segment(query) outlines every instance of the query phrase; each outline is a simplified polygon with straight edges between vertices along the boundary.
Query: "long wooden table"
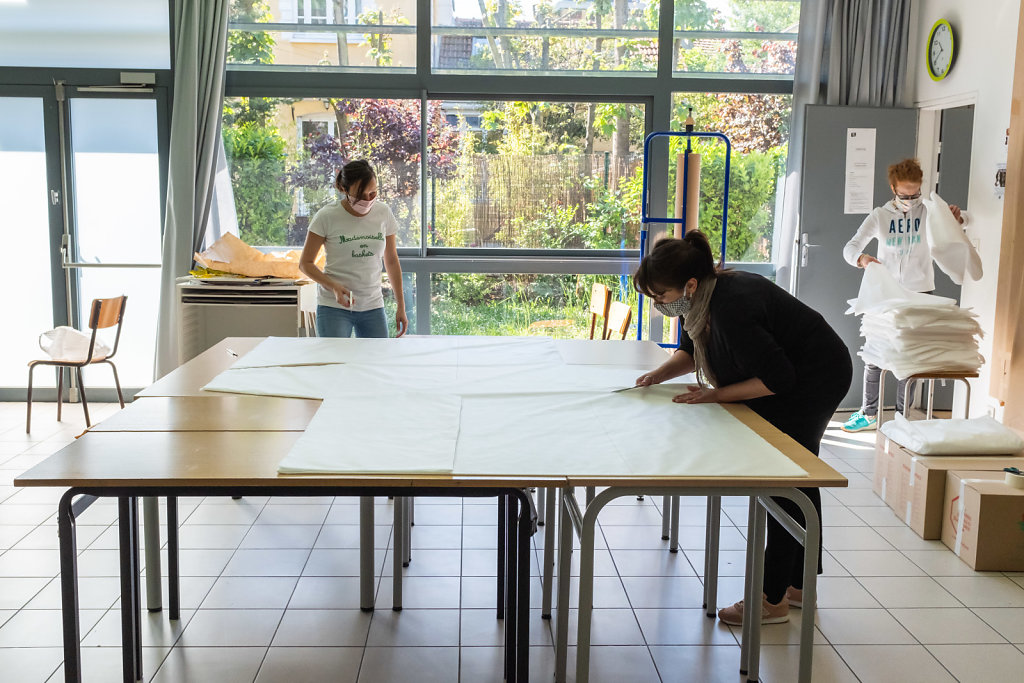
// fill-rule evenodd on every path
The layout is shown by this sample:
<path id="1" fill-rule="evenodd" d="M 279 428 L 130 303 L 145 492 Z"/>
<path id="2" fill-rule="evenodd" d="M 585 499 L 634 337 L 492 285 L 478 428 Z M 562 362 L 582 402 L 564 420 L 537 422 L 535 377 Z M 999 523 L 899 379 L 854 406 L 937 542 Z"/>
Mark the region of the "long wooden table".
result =
<path id="1" fill-rule="evenodd" d="M 739 495 L 751 498 L 748 540 L 747 608 L 760 604 L 765 514 L 773 514 L 807 547 L 800 680 L 810 681 L 817 550 L 820 546 L 816 512 L 797 487 L 845 486 L 847 480 L 745 407 L 726 406 L 733 415 L 809 473 L 807 477 L 639 477 L 623 472 L 597 478 L 566 471 L 563 476 L 460 477 L 448 475 L 279 475 L 276 468 L 319 405 L 319 401 L 238 396 L 211 397 L 200 387 L 259 343 L 259 339 L 226 339 L 140 393 L 138 402 L 15 480 L 17 486 L 70 486 L 59 506 L 66 681 L 80 680 L 75 517 L 99 495 L 119 499 L 122 583 L 122 620 L 125 681 L 141 674 L 139 620 L 137 498 L 191 495 L 350 495 L 364 498 L 375 495 L 498 496 L 502 501 L 498 521 L 504 528 L 502 544 L 506 631 L 506 680 L 527 680 L 528 643 L 530 500 L 523 487 L 560 489 L 561 548 L 571 549 L 574 528 L 582 538 L 577 670 L 577 682 L 588 681 L 593 579 L 594 531 L 599 512 L 614 498 L 638 493 L 706 496 Z M 651 368 L 664 360 L 664 352 L 648 342 L 557 342 L 560 354 L 578 364 L 617 363 Z M 557 645 L 559 649 L 558 675 L 564 681 L 568 616 L 568 552 L 559 553 Z M 746 615 L 740 668 L 756 681 L 759 646 L 759 619 Z M 803 510 L 808 528 L 800 528 L 771 500 L 772 496 L 792 498 Z M 607 487 L 583 509 L 575 499 L 575 486 Z M 548 496 L 548 532 L 553 538 L 554 496 Z M 372 536 L 361 544 L 372 553 Z"/>

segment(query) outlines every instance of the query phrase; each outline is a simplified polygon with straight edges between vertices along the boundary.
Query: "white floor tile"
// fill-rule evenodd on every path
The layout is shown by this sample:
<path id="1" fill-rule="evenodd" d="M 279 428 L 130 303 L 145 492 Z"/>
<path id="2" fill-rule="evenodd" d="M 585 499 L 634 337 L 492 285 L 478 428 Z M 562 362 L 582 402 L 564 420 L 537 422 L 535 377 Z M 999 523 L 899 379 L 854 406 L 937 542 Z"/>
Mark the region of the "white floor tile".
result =
<path id="1" fill-rule="evenodd" d="M 926 681 L 938 683 L 952 683 L 956 681 L 931 653 L 923 645 L 837 645 L 836 650 L 853 672 L 863 681 L 870 681 L 874 683 L 906 683 L 910 681 Z"/>
<path id="2" fill-rule="evenodd" d="M 978 645 L 932 645 L 927 648 L 960 683 L 990 683 L 996 681 L 1019 681 L 1024 670 L 1024 654 L 1012 645 Z"/>
<path id="3" fill-rule="evenodd" d="M 321 683 L 325 681 L 336 683 L 355 683 L 363 654 L 362 647 L 272 647 L 267 651 L 255 683 Z"/>
<path id="4" fill-rule="evenodd" d="M 993 576 L 971 576 L 967 577 L 940 577 L 935 579 L 967 607 L 1024 607 L 1024 588 L 1005 577 Z"/>
<path id="5" fill-rule="evenodd" d="M 858 580 L 878 601 L 884 608 L 918 608 L 961 607 L 961 603 L 933 579 L 929 577 L 862 577 Z"/>
<path id="6" fill-rule="evenodd" d="M 967 608 L 929 608 L 925 609 L 890 609 L 889 613 L 919 641 L 924 644 L 1006 643 L 1005 639 Z"/>

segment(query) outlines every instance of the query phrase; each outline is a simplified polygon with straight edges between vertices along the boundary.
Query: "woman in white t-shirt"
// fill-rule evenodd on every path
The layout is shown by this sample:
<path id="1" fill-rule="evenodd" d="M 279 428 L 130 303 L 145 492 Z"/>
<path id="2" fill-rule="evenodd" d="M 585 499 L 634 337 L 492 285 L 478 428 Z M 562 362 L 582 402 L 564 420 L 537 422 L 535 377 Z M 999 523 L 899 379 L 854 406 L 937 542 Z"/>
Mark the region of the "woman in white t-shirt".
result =
<path id="1" fill-rule="evenodd" d="M 318 284 L 317 335 L 323 337 L 351 337 L 354 330 L 356 337 L 388 337 L 388 330 L 381 287 L 382 264 L 388 275 L 397 303 L 396 336 L 402 337 L 408 328 L 402 285 L 402 273 L 396 246 L 397 221 L 388 206 L 376 202 L 378 186 L 376 172 L 365 159 L 348 162 L 338 173 L 335 186 L 345 197 L 320 209 L 310 222 L 299 266 L 301 271 Z M 326 261 L 324 271 L 314 263 L 322 245 L 325 249 Z"/>

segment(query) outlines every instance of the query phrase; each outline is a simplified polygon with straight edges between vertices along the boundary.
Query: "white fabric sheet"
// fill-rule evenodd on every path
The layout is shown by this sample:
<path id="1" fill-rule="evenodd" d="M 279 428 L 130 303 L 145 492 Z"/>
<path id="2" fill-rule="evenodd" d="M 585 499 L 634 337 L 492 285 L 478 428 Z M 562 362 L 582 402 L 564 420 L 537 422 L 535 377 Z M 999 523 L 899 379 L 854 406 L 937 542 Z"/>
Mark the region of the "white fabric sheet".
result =
<path id="1" fill-rule="evenodd" d="M 323 473 L 394 473 L 447 474 L 452 472 L 459 423 L 460 399 L 452 396 L 429 394 L 406 393 L 393 395 L 384 400 L 378 400 L 380 396 L 350 396 L 325 400 L 305 431 L 278 466 L 281 474 Z"/>
<path id="2" fill-rule="evenodd" d="M 681 392 L 678 386 L 663 384 L 613 395 L 606 406 L 607 413 L 603 420 L 613 441 L 623 454 L 633 474 L 655 476 L 698 476 L 719 477 L 742 476 L 771 477 L 804 477 L 808 473 L 717 404 L 678 404 L 672 402 L 672 397 Z"/>
<path id="3" fill-rule="evenodd" d="M 897 413 L 896 418 L 883 424 L 881 430 L 884 435 L 905 448 L 922 455 L 987 455 L 1019 453 L 1024 447 L 1024 440 L 1015 432 L 988 416 L 969 419 L 939 419 L 910 421 Z"/>
<path id="4" fill-rule="evenodd" d="M 982 277 L 983 270 L 980 256 L 965 234 L 963 228 L 948 209 L 948 204 L 937 194 L 932 192 L 930 197 L 922 200 L 927 210 L 928 221 L 926 235 L 933 259 L 939 267 L 944 272 L 958 285 L 962 285 L 967 276 L 976 281 Z"/>
<path id="5" fill-rule="evenodd" d="M 304 398 L 324 398 L 349 396 L 355 393 L 377 395 L 408 391 L 447 393 L 455 386 L 457 368 L 453 366 L 405 366 L 367 365 L 350 363 L 333 365 L 228 369 L 202 388 L 207 391 Z"/>
<path id="6" fill-rule="evenodd" d="M 507 366 L 530 365 L 561 365 L 563 361 L 552 339 L 548 337 L 508 337 L 463 336 L 454 338 L 458 351 L 458 366 L 490 366 L 503 365 Z"/>
<path id="7" fill-rule="evenodd" d="M 353 338 L 285 338 L 269 337 L 235 362 L 232 368 L 275 367 L 353 363 L 392 365 L 427 364 L 457 365 L 457 349 L 440 337 L 422 336 L 410 336 L 401 338 L 375 339 Z"/>
<path id="8" fill-rule="evenodd" d="M 509 396 L 468 396 L 463 399 L 462 419 L 454 472 L 460 475 L 492 475 L 513 474 L 599 476 L 708 476 L 803 477 L 808 473 L 716 404 L 690 405 L 672 403 L 671 398 L 680 392 L 679 386 L 662 385 L 620 393 L 574 393 Z"/>
<path id="9" fill-rule="evenodd" d="M 865 268 L 857 298 L 847 301 L 851 307 L 847 312 L 859 315 L 893 304 L 929 306 L 954 304 L 956 300 L 911 291 L 903 288 L 882 264 L 871 263 Z"/>
<path id="10" fill-rule="evenodd" d="M 692 379 L 686 376 L 668 384 L 614 393 L 615 389 L 631 387 L 636 378 L 651 368 L 622 365 L 566 365 L 549 338 L 420 338 L 410 344 L 397 344 L 403 340 L 335 340 L 271 339 L 244 357 L 259 367 L 235 367 L 220 374 L 204 388 L 211 391 L 325 399 L 318 413 L 280 466 L 281 473 L 453 472 L 459 475 L 798 477 L 807 473 L 716 404 L 692 406 L 670 402 Z M 311 360 L 328 364 L 306 365 Z"/>

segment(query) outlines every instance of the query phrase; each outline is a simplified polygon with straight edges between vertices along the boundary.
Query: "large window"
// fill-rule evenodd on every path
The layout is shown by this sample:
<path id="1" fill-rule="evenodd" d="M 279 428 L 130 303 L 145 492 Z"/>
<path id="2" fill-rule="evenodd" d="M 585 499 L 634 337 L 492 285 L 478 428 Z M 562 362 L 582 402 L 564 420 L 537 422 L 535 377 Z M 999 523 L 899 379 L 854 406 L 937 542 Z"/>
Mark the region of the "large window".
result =
<path id="1" fill-rule="evenodd" d="M 597 279 L 606 280 L 621 299 L 636 303 L 628 280 L 640 259 L 642 173 L 649 171 L 648 216 L 674 219 L 677 159 L 685 142 L 656 143 L 645 161 L 644 138 L 653 131 L 680 131 L 691 106 L 698 130 L 723 132 L 732 142 L 725 257 L 732 265 L 772 275 L 773 244 L 781 213 L 800 2 L 796 0 L 429 0 L 232 0 L 224 130 L 238 234 L 260 248 L 295 247 L 302 244 L 310 216 L 337 196 L 331 185 L 337 168 L 350 159 L 369 158 L 380 171 L 381 197 L 398 216 L 408 314 L 416 333 L 585 335 L 587 287 Z M 719 248 L 725 197 L 725 144 L 712 140 L 691 143 L 702 159 L 699 225 Z M 656 339 L 663 337 L 663 320 L 644 311 L 644 325 Z M 664 223 L 648 223 L 650 238 L 666 231 Z"/>
<path id="2" fill-rule="evenodd" d="M 707 2 L 703 0 L 676 0 L 674 4 L 674 39 L 672 49 L 673 67 L 676 72 L 690 72 L 732 74 L 737 77 L 755 74 L 794 74 L 797 31 L 800 11 L 800 0 L 728 0 L 724 2 Z"/>
<path id="3" fill-rule="evenodd" d="M 398 244 L 406 248 L 420 245 L 420 101 L 403 99 L 350 99 L 325 97 L 321 98 L 226 98 L 222 130 L 231 182 L 238 237 L 256 247 L 294 247 L 303 244 L 309 221 L 318 209 L 339 197 L 333 186 L 338 168 L 351 159 L 369 159 L 378 171 L 380 200 L 389 205 L 399 222 Z"/>
<path id="4" fill-rule="evenodd" d="M 588 338 L 590 328 L 589 305 L 593 283 L 599 282 L 608 286 L 614 300 L 625 301 L 635 310 L 638 298 L 628 277 L 609 275 L 500 274 L 480 273 L 435 273 L 431 279 L 431 333 L 436 334 L 461 335 L 548 336 L 558 338 Z M 636 322 L 632 321 L 627 338 L 635 337 Z M 601 326 L 599 322 L 596 334 L 600 334 Z"/>
<path id="5" fill-rule="evenodd" d="M 228 67 L 238 70 L 253 69 L 263 70 L 313 68 L 320 71 L 343 70 L 408 70 L 415 67 L 416 0 L 278 0 L 274 3 L 263 0 L 232 0 L 228 38 Z"/>
<path id="6" fill-rule="evenodd" d="M 771 262 L 773 243 L 780 220 L 788 147 L 792 97 L 788 95 L 724 93 L 676 93 L 673 97 L 673 130 L 683 130 L 686 117 L 692 113 L 696 130 L 722 132 L 728 137 L 731 145 L 726 248 L 726 260 L 732 262 Z M 698 226 L 708 235 L 717 256 L 720 250 L 725 189 L 725 144 L 717 139 L 692 141 L 692 150 L 700 155 L 700 194 Z M 678 164 L 669 164 L 669 186 L 674 188 L 682 182 L 677 173 Z M 685 152 L 686 143 L 682 138 L 672 141 L 673 159 Z"/>
<path id="7" fill-rule="evenodd" d="M 100 2 L 85 2 L 78 0 L 0 0 L 0 66 L 141 69 L 166 69 L 170 67 L 169 16 L 167 0 L 104 0 Z"/>
<path id="8" fill-rule="evenodd" d="M 429 165 L 429 245 L 439 247 L 558 249 L 637 249 L 638 243 L 644 106 L 625 103 L 519 101 L 444 101 L 431 101 L 431 110 L 445 115 L 431 119 L 429 130 L 433 149 Z"/>
<path id="9" fill-rule="evenodd" d="M 440 73 L 517 71 L 527 70 L 535 72 L 602 71 L 653 72 L 657 69 L 658 1 L 654 0 L 599 2 L 564 1 L 500 0 L 493 2 L 433 0 L 432 65 Z"/>

